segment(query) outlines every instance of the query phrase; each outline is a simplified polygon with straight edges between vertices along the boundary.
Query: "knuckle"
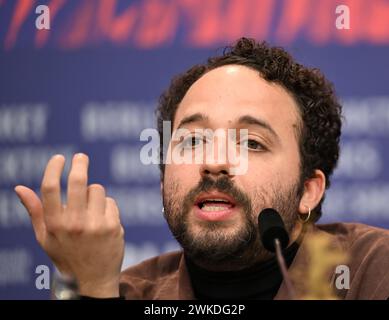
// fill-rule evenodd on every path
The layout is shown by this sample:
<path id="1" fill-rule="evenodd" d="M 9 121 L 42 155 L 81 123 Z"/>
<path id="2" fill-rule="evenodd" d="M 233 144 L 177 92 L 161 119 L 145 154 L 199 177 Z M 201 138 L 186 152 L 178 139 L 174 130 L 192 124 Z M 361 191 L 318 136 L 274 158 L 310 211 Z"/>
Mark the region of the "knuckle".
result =
<path id="1" fill-rule="evenodd" d="M 45 182 L 47 183 L 43 183 L 41 187 L 41 192 L 44 194 L 52 193 L 57 191 L 59 188 L 58 184 L 57 183 L 49 182 Z"/>
<path id="2" fill-rule="evenodd" d="M 91 223 L 86 226 L 86 233 L 90 236 L 95 236 L 97 237 L 105 235 L 107 232 L 102 224 L 98 222 L 93 222 L 95 223 Z"/>
<path id="3" fill-rule="evenodd" d="M 86 230 L 87 230 L 87 234 L 93 236 L 100 236 L 104 234 L 104 230 L 101 226 L 94 224 L 89 226 L 88 226 Z"/>
<path id="4" fill-rule="evenodd" d="M 74 184 L 84 184 L 87 180 L 87 175 L 82 173 L 73 173 L 70 177 L 71 182 Z"/>
<path id="5" fill-rule="evenodd" d="M 46 222 L 46 228 L 49 233 L 54 234 L 58 234 L 62 229 L 62 225 L 59 223 L 51 219 L 47 221 Z"/>
<path id="6" fill-rule="evenodd" d="M 78 221 L 71 221 L 67 223 L 66 224 L 64 227 L 65 231 L 68 235 L 75 236 L 83 234 L 85 231 L 83 224 Z"/>
<path id="7" fill-rule="evenodd" d="M 114 232 L 115 232 L 116 227 L 114 223 L 110 222 L 109 222 L 105 225 L 104 230 L 104 232 L 108 234 L 110 234 Z"/>
<path id="8" fill-rule="evenodd" d="M 112 219 L 108 219 L 106 223 L 105 224 L 105 228 L 106 233 L 111 234 L 116 234 L 119 230 L 120 232 L 120 224 L 116 221 Z"/>

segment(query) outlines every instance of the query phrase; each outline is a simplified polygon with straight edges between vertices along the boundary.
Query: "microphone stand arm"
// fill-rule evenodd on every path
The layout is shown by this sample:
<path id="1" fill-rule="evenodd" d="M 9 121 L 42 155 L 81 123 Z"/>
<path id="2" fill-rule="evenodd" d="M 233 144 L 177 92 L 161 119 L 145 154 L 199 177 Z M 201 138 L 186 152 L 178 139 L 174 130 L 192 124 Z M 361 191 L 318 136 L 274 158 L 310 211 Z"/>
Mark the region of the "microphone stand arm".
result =
<path id="1" fill-rule="evenodd" d="M 289 296 L 290 300 L 297 300 L 297 297 L 295 291 L 288 273 L 284 258 L 283 258 L 280 241 L 277 239 L 275 239 L 274 242 L 275 243 L 276 255 L 281 271 Z"/>

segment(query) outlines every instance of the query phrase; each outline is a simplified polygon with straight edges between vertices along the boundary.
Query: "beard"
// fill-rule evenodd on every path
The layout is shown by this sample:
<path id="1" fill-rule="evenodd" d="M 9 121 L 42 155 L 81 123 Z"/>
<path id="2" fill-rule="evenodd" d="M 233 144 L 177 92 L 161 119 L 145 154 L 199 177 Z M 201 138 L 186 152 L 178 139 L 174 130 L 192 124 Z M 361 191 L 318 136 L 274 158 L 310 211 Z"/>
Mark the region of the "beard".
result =
<path id="1" fill-rule="evenodd" d="M 256 263 L 270 259 L 273 255 L 264 248 L 260 239 L 257 219 L 259 212 L 266 208 L 272 208 L 278 211 L 282 217 L 288 234 L 292 232 L 298 218 L 298 207 L 303 188 L 302 179 L 291 186 L 281 188 L 280 185 L 274 185 L 268 188 L 257 188 L 250 196 L 235 186 L 231 179 L 225 176 L 215 180 L 205 176 L 198 184 L 185 195 L 179 195 L 179 183 L 174 181 L 164 182 L 163 202 L 164 206 L 164 216 L 173 235 L 182 247 L 186 256 L 197 264 L 210 270 L 221 271 L 238 270 L 249 267 Z M 209 191 L 216 190 L 233 197 L 243 216 L 240 223 L 232 225 L 222 221 L 195 221 L 201 229 L 194 232 L 189 216 L 197 197 L 200 193 Z"/>

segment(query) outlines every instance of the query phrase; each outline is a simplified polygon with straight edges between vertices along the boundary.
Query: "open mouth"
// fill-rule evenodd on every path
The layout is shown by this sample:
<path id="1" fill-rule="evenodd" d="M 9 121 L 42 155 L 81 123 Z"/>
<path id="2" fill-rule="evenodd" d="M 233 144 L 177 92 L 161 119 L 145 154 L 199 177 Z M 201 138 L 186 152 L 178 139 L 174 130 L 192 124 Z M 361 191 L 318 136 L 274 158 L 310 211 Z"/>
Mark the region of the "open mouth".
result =
<path id="1" fill-rule="evenodd" d="M 213 192 L 211 193 L 203 193 L 196 199 L 195 204 L 197 217 L 203 220 L 223 220 L 231 216 L 234 211 L 233 209 L 236 207 L 236 203 L 233 198 L 225 194 L 217 192 Z"/>
<path id="2" fill-rule="evenodd" d="M 234 206 L 230 201 L 222 199 L 214 198 L 216 199 L 207 199 L 198 203 L 197 205 L 201 210 L 208 211 L 221 211 L 232 208 Z"/>

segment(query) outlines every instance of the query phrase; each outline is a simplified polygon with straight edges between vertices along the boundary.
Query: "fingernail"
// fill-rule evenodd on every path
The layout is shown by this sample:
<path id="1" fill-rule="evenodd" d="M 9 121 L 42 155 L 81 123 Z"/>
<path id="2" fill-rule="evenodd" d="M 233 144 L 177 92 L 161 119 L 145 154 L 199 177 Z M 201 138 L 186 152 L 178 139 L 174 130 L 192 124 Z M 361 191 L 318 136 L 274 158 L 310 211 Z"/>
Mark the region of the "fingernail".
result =
<path id="1" fill-rule="evenodd" d="M 22 203 L 23 204 L 22 200 L 17 191 L 17 187 L 19 187 L 18 186 L 14 187 L 14 190 L 21 204 Z"/>
<path id="2" fill-rule="evenodd" d="M 88 156 L 84 153 L 80 153 L 82 152 L 75 154 L 75 158 L 84 159 L 84 158 L 88 158 Z"/>
<path id="3" fill-rule="evenodd" d="M 52 160 L 54 158 L 63 157 L 65 157 L 61 154 L 56 154 L 52 156 Z"/>

